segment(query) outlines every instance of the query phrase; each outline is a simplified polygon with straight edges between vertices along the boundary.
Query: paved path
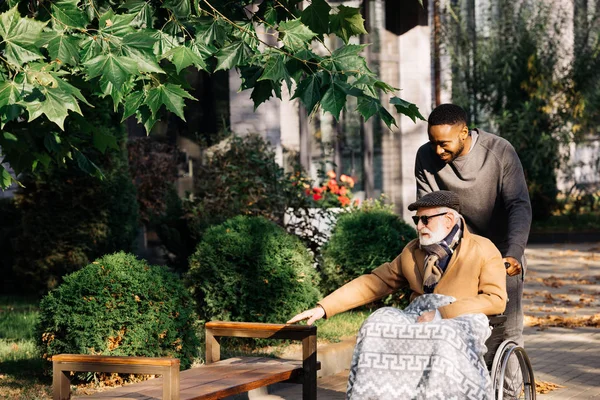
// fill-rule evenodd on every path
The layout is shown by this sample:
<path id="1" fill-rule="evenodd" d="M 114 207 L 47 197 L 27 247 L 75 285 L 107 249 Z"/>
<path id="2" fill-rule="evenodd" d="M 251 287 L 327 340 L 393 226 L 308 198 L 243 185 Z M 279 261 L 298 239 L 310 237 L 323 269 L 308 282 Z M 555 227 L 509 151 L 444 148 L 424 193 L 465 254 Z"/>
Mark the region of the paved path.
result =
<path id="1" fill-rule="evenodd" d="M 548 324 L 548 319 L 557 319 L 563 323 L 576 322 L 580 318 L 599 318 L 595 327 L 574 327 L 576 328 L 530 326 L 525 329 L 526 350 L 532 362 L 536 380 L 563 385 L 563 387 L 544 394 L 538 394 L 538 399 L 544 400 L 591 399 L 600 399 L 600 243 L 576 244 L 530 245 L 526 252 L 529 266 L 524 297 L 526 315 L 540 319 L 528 318 L 529 323 L 542 322 Z M 319 379 L 318 400 L 344 400 L 344 395 L 348 371 Z M 301 399 L 301 391 L 299 385 L 282 386 L 271 395 L 258 397 L 262 399 Z"/>

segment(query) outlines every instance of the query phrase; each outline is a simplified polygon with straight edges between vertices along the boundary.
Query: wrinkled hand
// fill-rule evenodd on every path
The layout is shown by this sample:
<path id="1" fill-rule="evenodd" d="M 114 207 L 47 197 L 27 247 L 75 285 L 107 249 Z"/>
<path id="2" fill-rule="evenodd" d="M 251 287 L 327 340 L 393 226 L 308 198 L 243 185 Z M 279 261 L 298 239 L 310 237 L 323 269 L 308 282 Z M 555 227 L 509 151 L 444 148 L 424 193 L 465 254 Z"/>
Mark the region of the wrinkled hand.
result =
<path id="1" fill-rule="evenodd" d="M 424 322 L 429 322 L 433 320 L 436 314 L 436 312 L 434 309 L 433 311 L 429 311 L 425 312 L 422 314 L 417 318 L 417 322 L 421 323 Z"/>
<path id="2" fill-rule="evenodd" d="M 324 317 L 325 315 L 325 310 L 320 306 L 316 307 L 308 310 L 298 314 L 288 321 L 286 323 L 291 324 L 296 323 L 303 320 L 308 319 L 307 325 L 312 325 L 316 321 Z"/>
<path id="3" fill-rule="evenodd" d="M 522 266 L 520 262 L 514 258 L 512 257 L 506 257 L 502 259 L 505 264 L 506 270 L 507 275 L 512 276 L 514 276 L 520 274 L 522 270 Z"/>

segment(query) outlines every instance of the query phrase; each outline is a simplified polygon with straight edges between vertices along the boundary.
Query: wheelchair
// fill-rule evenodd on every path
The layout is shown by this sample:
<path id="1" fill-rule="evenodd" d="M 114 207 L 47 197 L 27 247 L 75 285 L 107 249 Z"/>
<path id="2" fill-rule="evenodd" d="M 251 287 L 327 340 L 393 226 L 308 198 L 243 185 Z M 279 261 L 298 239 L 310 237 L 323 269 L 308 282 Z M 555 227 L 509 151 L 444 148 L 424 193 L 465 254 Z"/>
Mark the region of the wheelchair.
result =
<path id="1" fill-rule="evenodd" d="M 534 375 L 531 363 L 524 349 L 515 342 L 503 339 L 505 329 L 504 324 L 506 317 L 505 315 L 488 316 L 492 329 L 492 333 L 485 344 L 488 349 L 484 359 L 490 372 L 492 381 L 494 396 L 495 400 L 502 400 L 506 399 L 504 391 L 504 380 L 520 385 L 520 393 L 517 398 L 525 400 L 535 400 L 536 396 Z M 518 370 L 511 376 L 507 376 L 507 367 L 509 362 L 519 366 Z"/>

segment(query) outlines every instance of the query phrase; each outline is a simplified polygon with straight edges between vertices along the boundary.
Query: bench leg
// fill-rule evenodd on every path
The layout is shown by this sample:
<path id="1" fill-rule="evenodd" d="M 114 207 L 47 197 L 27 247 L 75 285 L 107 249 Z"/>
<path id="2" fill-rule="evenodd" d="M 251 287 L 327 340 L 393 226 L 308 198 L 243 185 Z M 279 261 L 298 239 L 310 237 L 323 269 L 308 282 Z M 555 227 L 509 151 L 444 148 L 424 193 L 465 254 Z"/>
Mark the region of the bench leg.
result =
<path id="1" fill-rule="evenodd" d="M 70 399 L 70 380 L 67 375 L 68 371 L 63 371 L 58 363 L 53 363 L 53 400 L 66 400 Z"/>
<path id="2" fill-rule="evenodd" d="M 317 400 L 317 350 L 316 335 L 312 335 L 302 339 L 303 359 L 303 368 L 304 372 L 303 377 L 303 400 Z"/>
<path id="3" fill-rule="evenodd" d="M 166 368 L 162 375 L 163 379 L 163 400 L 179 400 L 179 364 Z"/>

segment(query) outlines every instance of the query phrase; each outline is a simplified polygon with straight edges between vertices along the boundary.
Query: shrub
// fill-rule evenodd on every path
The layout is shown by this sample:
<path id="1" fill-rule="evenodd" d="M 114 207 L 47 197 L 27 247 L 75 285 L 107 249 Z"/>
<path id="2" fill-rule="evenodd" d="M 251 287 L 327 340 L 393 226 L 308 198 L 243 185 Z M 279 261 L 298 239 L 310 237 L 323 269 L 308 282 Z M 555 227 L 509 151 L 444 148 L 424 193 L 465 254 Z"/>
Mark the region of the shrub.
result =
<path id="1" fill-rule="evenodd" d="M 329 293 L 346 283 L 359 276 L 370 272 L 383 263 L 392 261 L 401 253 L 406 244 L 416 237 L 416 231 L 410 226 L 403 222 L 400 218 L 384 207 L 371 206 L 363 210 L 359 209 L 340 214 L 329 241 L 323 248 L 322 257 L 322 280 L 321 287 L 324 293 Z"/>
<path id="2" fill-rule="evenodd" d="M 262 217 L 238 216 L 208 230 L 199 244 L 196 251 L 190 258 L 190 269 L 188 275 L 188 282 L 196 301 L 200 318 L 204 320 L 217 319 L 221 320 L 283 323 L 296 313 L 314 306 L 320 295 L 315 282 L 316 277 L 311 256 L 299 239 L 287 233 L 280 227 Z"/>
<path id="3" fill-rule="evenodd" d="M 62 284 L 43 298 L 40 304 L 40 317 L 37 329 L 38 346 L 45 358 L 61 353 L 115 355 L 127 356 L 176 357 L 180 359 L 182 369 L 189 367 L 195 355 L 199 343 L 196 334 L 192 299 L 178 277 L 161 266 L 151 266 L 129 254 L 121 252 L 102 257 L 78 271 L 65 277 Z"/>

